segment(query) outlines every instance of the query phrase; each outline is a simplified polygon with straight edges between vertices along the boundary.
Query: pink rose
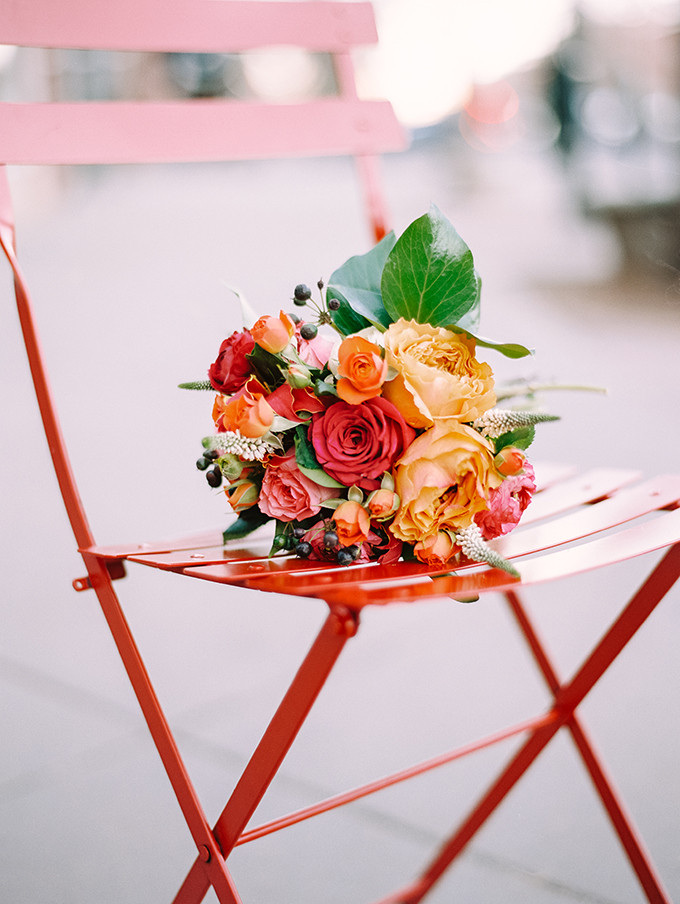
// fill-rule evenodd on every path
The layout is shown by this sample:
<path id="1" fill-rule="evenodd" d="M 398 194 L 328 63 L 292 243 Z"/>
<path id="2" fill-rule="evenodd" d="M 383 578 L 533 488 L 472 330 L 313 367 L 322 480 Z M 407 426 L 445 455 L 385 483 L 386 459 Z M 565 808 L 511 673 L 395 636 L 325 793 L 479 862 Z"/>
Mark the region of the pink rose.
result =
<path id="1" fill-rule="evenodd" d="M 356 485 L 362 489 L 370 491 L 378 489 L 384 472 L 389 471 L 415 437 L 415 431 L 405 421 L 396 406 L 381 397 L 375 397 L 358 404 L 350 404 L 341 400 L 333 404 L 323 413 L 313 416 L 309 433 L 318 461 L 327 473 L 346 486 Z"/>
<path id="2" fill-rule="evenodd" d="M 298 353 L 302 361 L 309 366 L 318 369 L 322 369 L 327 363 L 331 353 L 332 347 L 332 343 L 320 334 L 317 334 L 313 339 L 307 340 L 299 335 L 299 330 L 301 323 L 297 327 Z"/>
<path id="3" fill-rule="evenodd" d="M 489 509 L 476 514 L 475 521 L 482 532 L 482 536 L 486 540 L 509 533 L 518 523 L 523 512 L 529 504 L 536 489 L 533 468 L 529 462 L 525 460 L 523 473 L 507 477 L 497 488 L 490 491 L 489 500 Z"/>
<path id="4" fill-rule="evenodd" d="M 303 520 L 319 513 L 322 502 L 336 494 L 336 490 L 318 485 L 302 473 L 298 467 L 295 456 L 295 452 L 293 448 L 285 455 L 274 455 L 269 458 L 266 467 L 259 499 L 259 508 L 266 515 L 282 521 Z"/>
<path id="5" fill-rule="evenodd" d="M 217 391 L 229 395 L 240 389 L 251 375 L 250 363 L 246 356 L 253 350 L 255 343 L 253 338 L 248 331 L 235 332 L 221 343 L 217 359 L 209 368 L 208 377 L 212 387 Z"/>

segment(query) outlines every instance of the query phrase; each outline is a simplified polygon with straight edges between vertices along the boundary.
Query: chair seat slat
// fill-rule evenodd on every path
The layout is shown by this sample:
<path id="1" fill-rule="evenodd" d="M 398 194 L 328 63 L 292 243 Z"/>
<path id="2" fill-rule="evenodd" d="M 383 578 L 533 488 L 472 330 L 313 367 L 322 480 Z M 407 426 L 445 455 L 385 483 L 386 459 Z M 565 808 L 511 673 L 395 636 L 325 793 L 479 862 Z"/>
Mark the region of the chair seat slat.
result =
<path id="1" fill-rule="evenodd" d="M 596 533 L 616 527 L 634 519 L 674 504 L 680 499 L 680 475 L 670 475 L 665 477 L 655 478 L 633 487 L 624 489 L 618 493 L 595 504 L 583 506 L 577 511 L 550 522 L 523 529 L 522 525 L 508 535 L 493 542 L 494 548 L 502 555 L 507 558 L 530 554 L 578 540 Z"/>
<path id="2" fill-rule="evenodd" d="M 350 593 L 352 608 L 399 602 L 407 602 L 445 597 L 471 596 L 492 591 L 502 591 L 563 578 L 611 565 L 676 544 L 680 542 L 680 509 L 660 515 L 654 522 L 649 522 L 594 540 L 581 546 L 571 547 L 519 562 L 520 580 L 498 569 L 487 569 L 452 575 L 433 577 L 431 581 L 400 583 L 396 580 L 378 580 L 377 576 L 371 581 L 354 583 L 350 570 L 336 574 L 334 579 L 323 584 L 315 583 L 315 575 L 286 575 L 285 581 L 273 576 L 252 578 L 244 581 L 245 586 L 272 592 L 321 598 L 330 603 L 347 603 Z M 200 568 L 186 571 L 199 577 Z"/>
<path id="3" fill-rule="evenodd" d="M 550 487 L 535 496 L 530 507 L 525 512 L 522 519 L 524 525 L 558 515 L 578 506 L 610 495 L 640 477 L 639 472 L 631 470 L 600 468 L 596 468 Z"/>

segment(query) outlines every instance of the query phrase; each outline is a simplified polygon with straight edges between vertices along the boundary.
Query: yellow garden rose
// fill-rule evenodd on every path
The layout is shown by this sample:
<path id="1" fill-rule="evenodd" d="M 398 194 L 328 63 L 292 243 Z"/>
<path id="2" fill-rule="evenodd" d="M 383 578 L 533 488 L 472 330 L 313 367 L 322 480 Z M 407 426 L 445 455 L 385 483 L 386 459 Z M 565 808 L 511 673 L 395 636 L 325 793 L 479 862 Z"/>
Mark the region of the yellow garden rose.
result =
<path id="1" fill-rule="evenodd" d="M 488 364 L 478 361 L 475 356 L 476 342 L 465 334 L 401 319 L 389 326 L 384 336 L 387 364 L 398 370 L 398 376 L 383 385 L 383 396 L 397 406 L 408 423 L 415 427 L 430 427 L 440 419 L 451 418 L 463 423 L 473 421 L 496 404 L 492 369 Z"/>
<path id="2" fill-rule="evenodd" d="M 402 501 L 391 528 L 396 537 L 410 543 L 424 542 L 433 537 L 441 530 L 455 531 L 470 526 L 476 513 L 487 510 L 489 491 L 501 484 L 502 480 L 494 465 L 494 450 L 492 444 L 472 428 L 450 421 L 438 424 L 415 439 L 397 464 L 395 478 L 395 490 Z"/>

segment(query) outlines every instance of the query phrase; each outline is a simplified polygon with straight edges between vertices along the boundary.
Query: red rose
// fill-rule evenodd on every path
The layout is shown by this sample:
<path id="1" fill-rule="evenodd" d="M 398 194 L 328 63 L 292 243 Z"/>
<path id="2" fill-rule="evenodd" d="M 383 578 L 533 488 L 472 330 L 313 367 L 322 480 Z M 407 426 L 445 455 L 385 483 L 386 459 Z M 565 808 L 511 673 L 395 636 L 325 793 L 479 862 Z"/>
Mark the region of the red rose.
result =
<path id="1" fill-rule="evenodd" d="M 361 489 L 371 491 L 377 489 L 385 471 L 389 471 L 415 437 L 415 430 L 407 424 L 396 407 L 390 402 L 380 397 L 375 397 L 358 404 L 349 404 L 341 400 L 333 404 L 323 413 L 313 416 L 309 433 L 318 461 L 326 472 L 346 486 L 358 485 Z"/>
<path id="2" fill-rule="evenodd" d="M 248 331 L 234 332 L 234 333 L 222 342 L 217 359 L 209 368 L 208 377 L 212 386 L 216 391 L 226 394 L 234 393 L 242 387 L 251 374 L 250 363 L 245 356 L 253 350 L 255 344 L 254 339 Z"/>

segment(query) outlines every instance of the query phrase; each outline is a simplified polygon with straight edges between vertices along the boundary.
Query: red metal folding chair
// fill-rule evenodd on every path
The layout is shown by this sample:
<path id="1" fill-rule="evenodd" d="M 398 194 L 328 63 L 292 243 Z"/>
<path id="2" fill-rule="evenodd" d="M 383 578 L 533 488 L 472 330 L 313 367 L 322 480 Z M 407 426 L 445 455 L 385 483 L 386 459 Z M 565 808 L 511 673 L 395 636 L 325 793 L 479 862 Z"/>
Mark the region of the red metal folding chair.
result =
<path id="1" fill-rule="evenodd" d="M 195 860 L 174 900 L 179 904 L 197 904 L 212 886 L 222 904 L 240 902 L 228 863 L 234 848 L 364 797 L 512 737 L 524 739 L 502 770 L 412 883 L 382 898 L 379 904 L 412 904 L 422 901 L 561 728 L 571 736 L 648 901 L 669 903 L 671 899 L 578 716 L 578 708 L 680 575 L 680 477 L 644 479 L 627 471 L 596 469 L 580 475 L 544 469 L 540 490 L 516 532 L 497 542 L 501 553 L 519 564 L 521 580 L 487 567 L 462 568 L 456 576 L 413 562 L 340 568 L 287 557 L 267 558 L 268 544 L 236 540 L 224 547 L 219 532 L 170 541 L 102 547 L 96 543 L 79 496 L 49 388 L 25 282 L 17 260 L 9 195 L 4 180 L 0 192 L 0 240 L 14 274 L 19 314 L 45 430 L 62 494 L 87 575 L 74 581 L 75 590 L 94 589 L 192 836 Z M 134 5 L 71 1 L 59 4 L 26 0 L 7 11 L 0 26 L 0 40 L 9 44 L 151 50 L 235 51 L 261 44 L 286 43 L 333 52 L 344 95 L 294 107 L 210 101 L 152 104 L 108 104 L 0 105 L 0 158 L 6 163 L 106 163 L 153 160 L 214 159 L 304 153 L 345 153 L 357 156 L 368 181 L 367 200 L 376 237 L 385 229 L 373 162 L 375 153 L 402 145 L 402 136 L 388 105 L 359 102 L 351 84 L 350 46 L 376 39 L 370 7 L 364 3 L 252 3 L 209 0 L 143 1 Z M 550 692 L 553 702 L 535 717 L 409 767 L 252 828 L 249 824 L 346 643 L 357 634 L 364 608 L 464 598 L 492 592 L 503 594 Z M 214 825 L 207 820 L 122 609 L 113 583 L 125 575 L 126 562 L 232 586 L 324 600 L 329 614 Z M 561 680 L 520 598 L 522 587 L 553 582 L 655 551 L 664 551 L 658 563 L 570 679 Z M 317 118 L 315 131 L 298 128 L 311 114 Z"/>

